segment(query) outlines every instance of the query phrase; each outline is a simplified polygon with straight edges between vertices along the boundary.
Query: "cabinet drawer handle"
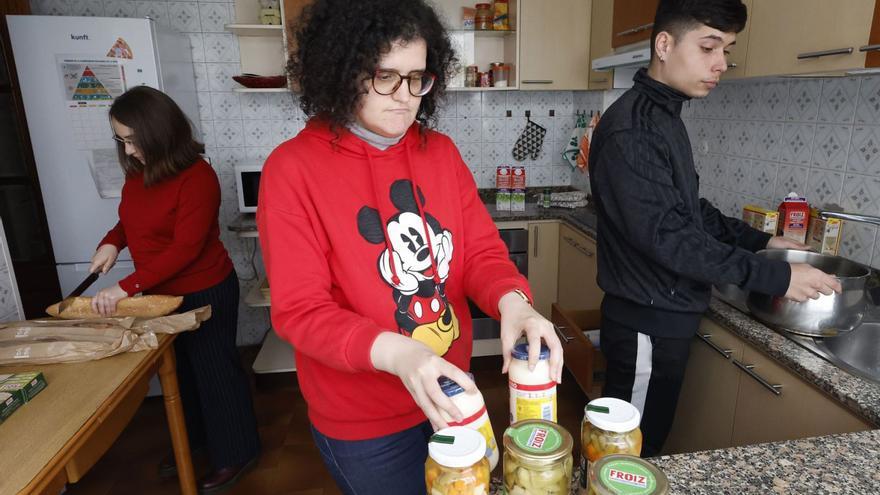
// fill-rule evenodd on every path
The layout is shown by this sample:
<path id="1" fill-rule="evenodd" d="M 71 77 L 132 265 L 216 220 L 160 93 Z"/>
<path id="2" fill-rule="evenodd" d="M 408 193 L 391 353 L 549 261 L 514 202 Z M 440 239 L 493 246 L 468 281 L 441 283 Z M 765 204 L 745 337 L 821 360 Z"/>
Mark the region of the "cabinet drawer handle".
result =
<path id="1" fill-rule="evenodd" d="M 534 232 L 533 237 L 534 235 L 533 246 L 533 257 L 536 258 L 538 257 L 538 228 L 537 224 L 534 228 Z"/>
<path id="2" fill-rule="evenodd" d="M 620 32 L 615 35 L 617 37 L 625 36 L 638 33 L 644 31 L 653 27 L 654 23 L 650 23 L 634 27 L 635 28 L 628 29 Z"/>
<path id="3" fill-rule="evenodd" d="M 772 384 L 755 372 L 754 369 L 755 365 L 748 365 L 734 359 L 733 364 L 742 370 L 764 387 L 776 395 L 781 396 L 783 384 Z"/>
<path id="4" fill-rule="evenodd" d="M 726 359 L 730 358 L 733 352 L 733 349 L 724 349 L 719 346 L 711 340 L 712 335 L 710 334 L 697 333 L 697 337 Z"/>
<path id="5" fill-rule="evenodd" d="M 557 334 L 561 340 L 563 344 L 567 344 L 576 339 L 574 337 L 570 337 L 562 331 L 568 328 L 564 326 L 559 326 L 554 324 L 554 328 Z"/>
<path id="6" fill-rule="evenodd" d="M 880 44 L 873 44 L 871 45 L 865 45 L 860 47 L 859 50 L 861 52 L 867 52 L 876 51 L 880 50 Z"/>
<path id="7" fill-rule="evenodd" d="M 729 68 L 727 69 L 734 69 L 738 67 L 738 64 L 736 63 L 728 63 L 727 67 Z"/>
<path id="8" fill-rule="evenodd" d="M 554 80 L 522 80 L 521 82 L 524 84 L 553 84 Z"/>
<path id="9" fill-rule="evenodd" d="M 607 78 L 604 78 L 600 79 L 591 79 L 590 82 L 598 84 L 603 83 L 607 83 L 609 79 Z"/>
<path id="10" fill-rule="evenodd" d="M 804 59 L 819 58 L 825 56 L 835 55 L 850 54 L 853 52 L 853 47 L 842 48 L 829 50 L 812 52 L 802 53 L 797 55 L 797 59 L 801 60 Z"/>

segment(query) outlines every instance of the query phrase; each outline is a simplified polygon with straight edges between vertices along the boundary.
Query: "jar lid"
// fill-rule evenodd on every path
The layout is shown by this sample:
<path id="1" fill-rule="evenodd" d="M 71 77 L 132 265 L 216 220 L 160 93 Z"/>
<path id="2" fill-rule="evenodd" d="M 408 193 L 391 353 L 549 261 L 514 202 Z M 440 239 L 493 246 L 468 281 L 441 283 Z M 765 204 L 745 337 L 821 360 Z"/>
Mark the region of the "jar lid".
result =
<path id="1" fill-rule="evenodd" d="M 590 480 L 591 486 L 596 486 L 599 494 L 624 495 L 664 495 L 668 492 L 669 486 L 667 476 L 650 462 L 635 456 L 622 454 L 613 454 L 601 458 L 592 464 L 590 468 Z"/>
<path id="2" fill-rule="evenodd" d="M 475 6 L 476 9 L 489 9 L 491 5 L 488 3 L 477 3 Z"/>
<path id="3" fill-rule="evenodd" d="M 640 424 L 641 415 L 637 408 L 628 402 L 619 399 L 607 397 L 603 397 L 589 402 L 585 409 L 585 416 L 590 423 L 603 430 L 620 433 L 631 431 L 637 428 Z"/>
<path id="4" fill-rule="evenodd" d="M 516 422 L 506 429 L 503 438 L 503 443 L 505 450 L 512 453 L 518 457 L 530 461 L 545 462 L 554 461 L 571 454 L 573 443 L 572 437 L 564 428 L 557 424 L 549 421 L 536 419 L 530 419 Z"/>
<path id="5" fill-rule="evenodd" d="M 436 432 L 430 439 L 428 445 L 429 456 L 440 465 L 452 468 L 460 468 L 472 466 L 481 460 L 486 454 L 486 441 L 482 434 L 477 431 L 462 426 L 446 427 Z"/>
<path id="6" fill-rule="evenodd" d="M 441 376 L 438 378 L 438 382 L 444 394 L 448 397 L 453 397 L 462 393 L 464 393 L 464 389 L 456 382 L 449 378 L 445 376 Z M 469 372 L 467 374 L 472 381 L 475 380 L 473 374 Z"/>
<path id="7" fill-rule="evenodd" d="M 528 343 L 520 343 L 515 346 L 512 351 L 512 358 L 520 360 L 528 360 L 528 353 L 529 347 Z M 539 360 L 549 359 L 550 355 L 550 351 L 548 347 L 542 344 L 539 356 Z"/>

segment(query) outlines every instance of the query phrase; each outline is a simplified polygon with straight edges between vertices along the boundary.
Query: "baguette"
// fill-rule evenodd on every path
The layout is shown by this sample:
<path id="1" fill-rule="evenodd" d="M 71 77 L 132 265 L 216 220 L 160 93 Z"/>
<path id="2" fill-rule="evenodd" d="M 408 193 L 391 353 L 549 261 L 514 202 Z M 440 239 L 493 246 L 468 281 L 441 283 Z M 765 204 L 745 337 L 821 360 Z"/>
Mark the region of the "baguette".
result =
<path id="1" fill-rule="evenodd" d="M 117 303 L 116 312 L 111 316 L 118 317 L 136 317 L 149 318 L 165 316 L 176 310 L 183 302 L 183 296 L 150 295 L 121 298 Z M 100 314 L 93 311 L 91 307 L 92 297 L 75 297 L 70 300 L 63 312 L 59 313 L 60 302 L 49 307 L 45 310 L 49 315 L 65 319 L 103 318 Z"/>

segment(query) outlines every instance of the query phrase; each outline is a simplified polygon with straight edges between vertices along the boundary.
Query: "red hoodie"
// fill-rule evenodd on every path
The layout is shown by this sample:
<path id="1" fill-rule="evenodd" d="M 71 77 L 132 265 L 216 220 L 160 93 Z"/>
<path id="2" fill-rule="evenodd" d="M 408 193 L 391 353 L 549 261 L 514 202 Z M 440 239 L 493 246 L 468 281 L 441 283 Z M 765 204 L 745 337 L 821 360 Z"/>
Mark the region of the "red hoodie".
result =
<path id="1" fill-rule="evenodd" d="M 371 345 L 380 332 L 391 331 L 416 338 L 462 370 L 468 370 L 472 350 L 472 323 L 466 300 L 467 296 L 497 320 L 499 298 L 515 289 L 528 290 L 527 281 L 516 271 L 490 217 L 478 195 L 472 175 L 449 137 L 429 131 L 423 140 L 415 123 L 399 143 L 382 152 L 343 128 L 336 136 L 324 122 L 312 119 L 301 133 L 272 151 L 263 168 L 257 218 L 261 244 L 272 296 L 272 320 L 275 331 L 294 346 L 299 381 L 313 425 L 328 437 L 345 440 L 367 439 L 398 432 L 426 420 L 398 377 L 376 370 L 370 362 Z"/>

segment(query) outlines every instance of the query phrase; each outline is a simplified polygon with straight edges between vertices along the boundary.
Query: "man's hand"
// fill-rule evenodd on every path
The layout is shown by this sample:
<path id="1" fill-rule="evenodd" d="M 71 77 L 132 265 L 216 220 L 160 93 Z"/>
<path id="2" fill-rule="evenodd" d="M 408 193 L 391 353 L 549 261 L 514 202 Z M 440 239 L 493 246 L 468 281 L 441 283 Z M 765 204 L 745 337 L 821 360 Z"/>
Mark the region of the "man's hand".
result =
<path id="1" fill-rule="evenodd" d="M 784 297 L 799 302 L 803 302 L 811 298 L 818 299 L 821 294 L 830 295 L 834 292 L 842 292 L 842 287 L 840 282 L 836 277 L 804 263 L 791 263 L 791 278 L 789 288 Z"/>
<path id="2" fill-rule="evenodd" d="M 801 250 L 806 251 L 812 249 L 808 245 L 780 236 L 773 236 L 768 242 L 766 247 L 769 249 L 784 249 Z"/>

